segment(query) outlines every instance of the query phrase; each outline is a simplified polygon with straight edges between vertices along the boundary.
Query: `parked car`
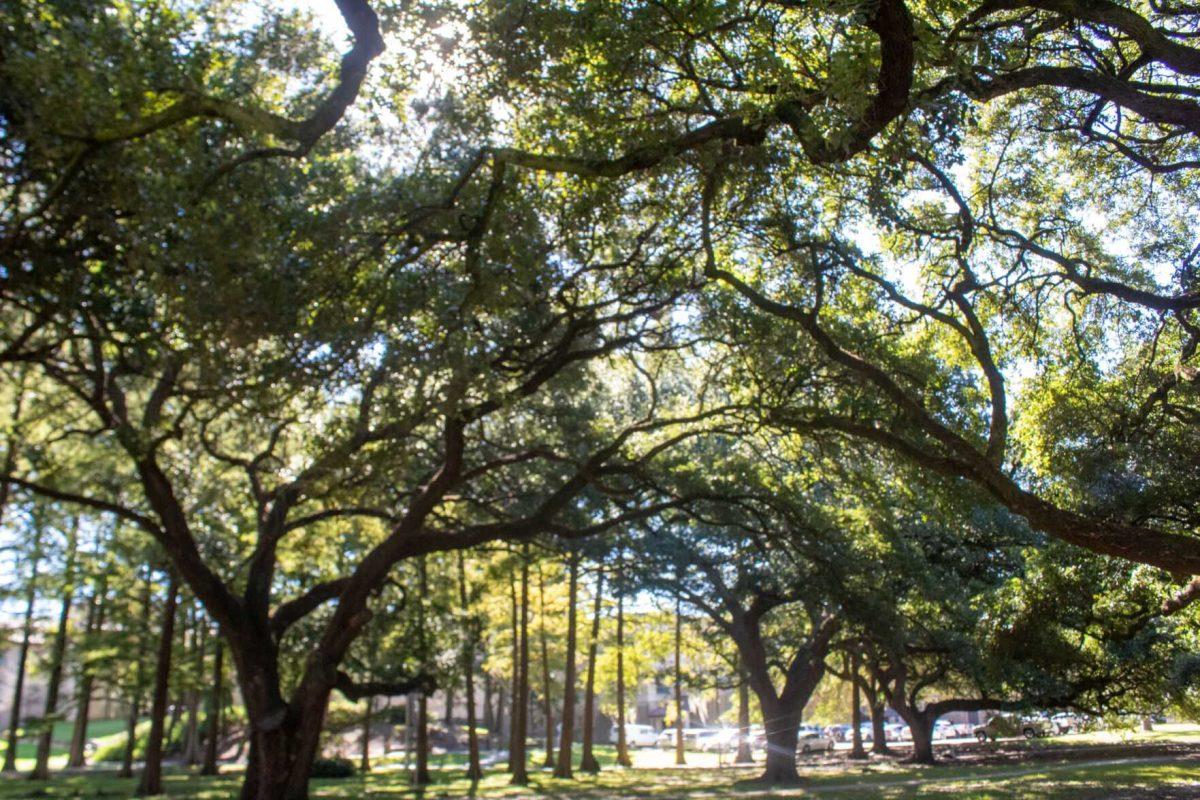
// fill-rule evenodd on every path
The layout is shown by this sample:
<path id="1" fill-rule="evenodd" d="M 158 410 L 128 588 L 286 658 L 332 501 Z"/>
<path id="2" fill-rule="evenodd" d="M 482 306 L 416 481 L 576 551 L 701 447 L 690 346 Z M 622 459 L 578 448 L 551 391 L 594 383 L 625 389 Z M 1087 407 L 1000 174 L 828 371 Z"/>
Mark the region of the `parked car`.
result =
<path id="1" fill-rule="evenodd" d="M 968 737 L 972 735 L 975 725 L 969 722 L 961 722 L 957 723 L 952 723 L 952 737 Z"/>
<path id="2" fill-rule="evenodd" d="M 760 750 L 766 748 L 766 739 L 765 728 L 761 725 L 752 725 L 749 734 L 749 739 L 752 749 Z"/>
<path id="3" fill-rule="evenodd" d="M 819 752 L 830 752 L 834 750 L 835 746 L 835 742 L 833 738 L 820 732 L 810 730 L 801 732 L 798 741 L 797 749 L 802 754 L 807 754 Z"/>
<path id="4" fill-rule="evenodd" d="M 956 737 L 958 735 L 955 726 L 950 722 L 946 720 L 939 720 L 933 725 L 932 736 L 933 739 L 947 739 Z"/>
<path id="5" fill-rule="evenodd" d="M 889 723 L 885 725 L 885 733 L 887 741 L 911 741 L 911 731 L 906 723 Z"/>
<path id="6" fill-rule="evenodd" d="M 1050 718 L 1050 723 L 1056 735 L 1062 735 L 1083 732 L 1085 723 L 1082 718 L 1074 714 L 1066 712 L 1062 712 L 1054 714 Z"/>
<path id="7" fill-rule="evenodd" d="M 1050 735 L 1051 730 L 1048 722 L 1042 719 L 1029 717 L 1025 718 L 1003 714 L 994 716 L 983 725 L 975 728 L 973 732 L 978 742 L 994 741 L 1001 737 L 1016 736 L 1021 735 L 1028 739 Z"/>
<path id="8" fill-rule="evenodd" d="M 659 734 L 652 726 L 643 724 L 625 724 L 625 740 L 629 747 L 654 747 L 657 742 Z M 609 737 L 610 743 L 616 744 L 618 736 L 618 726 L 611 726 Z"/>
<path id="9" fill-rule="evenodd" d="M 703 734 L 697 739 L 697 748 L 703 752 L 734 752 L 737 748 L 741 737 L 737 728 L 723 728 Z"/>
<path id="10" fill-rule="evenodd" d="M 715 733 L 716 729 L 694 728 L 684 728 L 683 733 L 683 740 L 685 749 L 697 749 L 697 742 L 699 737 Z M 673 749 L 676 744 L 676 729 L 672 726 L 663 730 L 659 735 L 656 744 L 663 749 Z"/>
<path id="11" fill-rule="evenodd" d="M 842 742 L 849 741 L 850 737 L 850 733 L 852 726 L 848 724 L 836 724 L 827 726 L 824 730 L 824 734 L 829 737 L 838 742 Z"/>

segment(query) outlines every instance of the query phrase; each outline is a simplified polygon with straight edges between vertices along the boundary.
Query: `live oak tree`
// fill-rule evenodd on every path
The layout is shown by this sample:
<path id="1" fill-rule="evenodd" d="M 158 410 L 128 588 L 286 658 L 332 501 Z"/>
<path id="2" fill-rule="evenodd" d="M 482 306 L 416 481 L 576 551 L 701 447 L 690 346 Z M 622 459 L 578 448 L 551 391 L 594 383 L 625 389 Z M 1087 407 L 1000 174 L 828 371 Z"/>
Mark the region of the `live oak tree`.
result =
<path id="1" fill-rule="evenodd" d="M 1195 48 L 1178 40 L 1192 12 L 1174 8 L 1048 2 L 913 8 L 900 0 L 820 10 L 793 2 L 592 7 L 578 11 L 548 3 L 513 20 L 506 4 L 490 5 L 472 30 L 485 41 L 494 26 L 507 25 L 504 40 L 463 54 L 496 84 L 483 90 L 519 100 L 519 134 L 511 145 L 486 151 L 494 165 L 577 176 L 580 184 L 631 178 L 694 209 L 694 234 L 707 239 L 709 278 L 746 301 L 727 334 L 772 365 L 798 358 L 793 347 L 752 339 L 746 315 L 763 314 L 811 347 L 802 362 L 819 364 L 844 390 L 822 397 L 793 386 L 770 402 L 780 428 L 854 437 L 947 476 L 972 480 L 1042 531 L 1091 550 L 1159 566 L 1183 578 L 1200 569 L 1192 516 L 1157 519 L 1113 514 L 1047 491 L 1023 462 L 1009 422 L 1029 404 L 1009 386 L 1019 371 L 1071 356 L 1071 335 L 1040 335 L 1039 319 L 1065 301 L 1067 317 L 1109 313 L 1142 318 L 1136 337 L 1153 356 L 1141 382 L 1130 386 L 1129 416 L 1147 420 L 1137 434 L 1179 441 L 1194 436 L 1194 311 L 1199 303 L 1186 224 L 1198 108 L 1193 98 Z M 1140 253 L 1125 257 L 1111 243 L 1134 242 L 1145 224 L 1156 233 Z M 593 59 L 581 29 L 605 38 L 605 58 Z M 1092 365 L 1104 369 L 1106 345 L 1084 342 Z M 1106 243 L 1094 234 L 1097 226 L 1120 232 Z"/>
<path id="2" fill-rule="evenodd" d="M 1200 125 L 1193 9 L 1153 3 L 993 0 L 972 4 L 740 2 L 406 4 L 337 0 L 349 42 L 336 56 L 303 13 L 262 13 L 224 4 L 16 5 L 0 11 L 4 57 L 0 67 L 0 358 L 6 385 L 35 386 L 36 408 L 8 391 L 0 514 L 12 492 L 32 493 L 149 533 L 224 635 L 252 724 L 246 796 L 302 798 L 330 692 L 365 691 L 342 667 L 371 616 L 375 595 L 403 561 L 498 540 L 602 533 L 680 501 L 641 473 L 712 412 L 704 403 L 660 403 L 652 353 L 686 351 L 674 371 L 720 375 L 743 423 L 840 449 L 850 460 L 894 456 L 959 488 L 966 481 L 1044 534 L 1095 552 L 1161 568 L 1189 586 L 1164 606 L 1178 612 L 1200 593 L 1200 548 L 1195 537 L 1197 291 L 1190 220 Z M 342 571 L 305 557 L 337 547 L 352 520 L 374 525 Z M 714 393 L 707 379 L 676 378 L 693 400 Z"/>
<path id="3" fill-rule="evenodd" d="M 1097 557 L 1064 559 L 1065 545 L 1029 548 L 1030 532 L 1000 511 L 983 505 L 972 514 L 906 516 L 894 520 L 900 526 L 883 536 L 892 543 L 886 557 L 909 565 L 889 572 L 907 576 L 902 582 L 884 579 L 877 598 L 865 597 L 847 627 L 873 687 L 881 690 L 912 731 L 914 761 L 933 763 L 932 729 L 938 718 L 951 711 L 1019 711 L 1050 708 L 1074 708 L 1095 714 L 1148 709 L 1161 702 L 1169 666 L 1184 643 L 1178 632 L 1185 621 L 1160 616 L 1159 602 L 1164 588 L 1152 569 L 1140 568 L 1131 579 L 1119 561 Z M 959 544 L 962 533 L 944 530 L 941 518 L 966 521 L 974 557 Z"/>
<path id="4" fill-rule="evenodd" d="M 649 523 L 650 531 L 638 540 L 639 571 L 646 584 L 703 612 L 735 644 L 745 679 L 759 701 L 767 740 L 766 761 L 761 780 L 769 784 L 798 782 L 796 762 L 797 744 L 803 710 L 826 673 L 826 660 L 844 623 L 846 603 L 854 601 L 855 589 L 873 570 L 869 550 L 854 540 L 858 532 L 848 509 L 840 520 L 834 498 L 847 509 L 853 506 L 848 495 L 837 495 L 817 471 L 805 472 L 801 461 L 774 460 L 775 453 L 756 462 L 745 444 L 755 437 L 748 431 L 739 441 L 718 436 L 696 441 L 692 449 L 693 469 L 681 479 L 696 481 L 705 487 L 687 493 L 695 499 L 674 513 Z"/>
<path id="5" fill-rule="evenodd" d="M 62 438 L 37 441 L 45 462 L 18 460 L 10 484 L 118 517 L 150 534 L 223 632 L 252 724 L 245 796 L 303 797 L 330 691 L 365 692 L 339 666 L 370 618 L 371 597 L 400 561 L 499 539 L 547 534 L 588 535 L 652 510 L 627 501 L 615 510 L 593 486 L 602 477 L 612 490 L 642 461 L 666 452 L 696 411 L 679 420 L 628 405 L 602 417 L 574 398 L 619 397 L 642 378 L 621 378 L 621 354 L 686 346 L 663 311 L 692 286 L 677 264 L 688 252 L 668 230 L 611 213 L 625 198 L 575 198 L 563 188 L 494 171 L 482 176 L 442 162 L 420 178 L 398 175 L 381 195 L 360 160 L 331 148 L 302 182 L 293 163 L 270 159 L 208 179 L 221 160 L 194 121 L 215 116 L 183 98 L 153 135 L 102 135 L 103 160 L 86 143 L 52 204 L 23 220 L 6 244 L 17 261 L 39 269 L 5 275 L 5 302 L 14 319 L 4 342 L 8 357 L 30 360 L 82 423 Z M 283 569 L 292 541 L 308 532 L 337 537 L 342 523 L 356 518 L 381 521 L 380 533 L 343 575 L 312 576 Z M 118 478 L 136 491 L 58 483 L 47 467 L 78 441 L 119 452 Z M 299 671 L 283 667 L 288 629 L 326 603 L 334 609 Z M 93 32 L 70 30 L 82 52 L 140 41 L 131 18 Z M 421 184 L 476 208 L 470 217 L 410 198 L 397 218 L 395 200 Z M 594 514 L 577 525 L 564 523 L 562 515 L 588 489 Z M 41 129 L 17 115 L 31 154 Z M 73 230 L 66 246 L 44 244 L 59 224 Z M 168 40 L 137 63 L 142 68 L 156 56 L 170 60 Z"/>

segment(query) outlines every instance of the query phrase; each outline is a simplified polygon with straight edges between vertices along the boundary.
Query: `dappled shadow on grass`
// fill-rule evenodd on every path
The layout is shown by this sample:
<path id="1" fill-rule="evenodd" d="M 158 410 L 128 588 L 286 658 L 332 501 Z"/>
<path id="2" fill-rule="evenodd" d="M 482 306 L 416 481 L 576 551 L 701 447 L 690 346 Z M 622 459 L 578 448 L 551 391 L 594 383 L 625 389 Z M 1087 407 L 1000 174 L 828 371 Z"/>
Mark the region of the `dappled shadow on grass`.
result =
<path id="1" fill-rule="evenodd" d="M 32 781 L 22 776 L 0 778 L 0 800 L 27 800 L 69 798 L 124 798 L 133 797 L 137 784 L 137 778 L 118 778 L 114 771 L 97 770 L 58 776 L 49 781 Z M 237 796 L 241 775 L 209 777 L 180 773 L 168 773 L 164 778 L 165 796 L 195 800 L 229 800 Z"/>
<path id="2" fill-rule="evenodd" d="M 408 785 L 406 775 L 400 771 L 371 775 L 358 779 L 363 797 L 421 798 L 425 800 L 446 800 L 450 798 L 481 797 L 511 800 L 522 798 L 539 798 L 543 800 L 609 800 L 616 798 L 684 797 L 696 792 L 716 791 L 728 795 L 732 785 L 730 770 L 626 770 L 612 769 L 603 771 L 598 775 L 580 775 L 574 780 L 555 779 L 549 771 L 536 770 L 531 772 L 529 786 L 521 787 L 511 785 L 509 776 L 502 771 L 485 776 L 481 781 L 475 782 L 450 774 L 435 775 L 433 783 L 418 790 Z M 350 781 L 329 782 L 315 788 L 313 795 L 330 799 L 346 796 L 341 792 Z"/>
<path id="3" fill-rule="evenodd" d="M 728 769 L 608 769 L 595 776 L 581 775 L 575 780 L 556 780 L 549 771 L 532 770 L 528 787 L 511 786 L 508 775 L 499 769 L 475 783 L 456 770 L 435 771 L 435 782 L 419 789 L 410 785 L 407 772 L 396 764 L 366 775 L 340 780 L 313 780 L 310 793 L 314 800 L 359 800 L 366 797 L 393 800 L 449 800 L 468 797 L 489 800 L 715 800 L 730 797 L 759 800 L 824 797 L 857 800 L 892 800 L 896 798 L 935 798 L 939 800 L 1028 800 L 1045 797 L 1057 800 L 1098 800 L 1102 798 L 1169 800 L 1200 800 L 1200 759 L 1111 762 L 908 768 L 892 763 L 850 766 L 833 762 L 803 773 L 800 786 L 768 787 L 749 779 L 747 771 Z M 49 782 L 32 782 L 22 778 L 0 778 L 0 800 L 35 798 L 50 800 L 132 797 L 136 780 L 116 778 L 112 771 L 61 776 Z M 210 779 L 176 771 L 166 777 L 166 796 L 180 800 L 232 800 L 237 797 L 241 776 L 237 772 Z"/>

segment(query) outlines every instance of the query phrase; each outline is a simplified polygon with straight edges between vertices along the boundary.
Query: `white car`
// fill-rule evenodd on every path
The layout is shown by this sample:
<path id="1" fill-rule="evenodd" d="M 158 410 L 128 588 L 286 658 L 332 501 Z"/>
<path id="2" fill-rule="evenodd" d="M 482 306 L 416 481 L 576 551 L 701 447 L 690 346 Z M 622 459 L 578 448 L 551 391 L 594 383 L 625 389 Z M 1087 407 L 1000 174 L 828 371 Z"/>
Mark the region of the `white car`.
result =
<path id="1" fill-rule="evenodd" d="M 652 726 L 641 724 L 625 724 L 625 731 L 626 744 L 630 747 L 655 747 L 659 734 Z M 615 725 L 610 729 L 609 741 L 613 744 L 617 744 L 618 729 Z"/>
<path id="2" fill-rule="evenodd" d="M 911 741 L 911 731 L 906 723 L 889 723 L 885 725 L 885 732 L 887 741 Z"/>
<path id="3" fill-rule="evenodd" d="M 798 752 L 802 754 L 807 754 L 821 752 L 830 752 L 834 750 L 835 746 L 835 742 L 833 738 L 823 733 L 812 731 L 802 731 L 799 736 L 797 747 Z"/>
<path id="4" fill-rule="evenodd" d="M 737 728 L 723 728 L 700 736 L 697 740 L 698 749 L 704 752 L 716 752 L 723 753 L 736 751 L 741 737 Z"/>
<path id="5" fill-rule="evenodd" d="M 703 728 L 683 728 L 683 741 L 685 749 L 696 749 L 698 738 L 705 735 L 710 735 L 717 731 Z M 673 725 L 662 730 L 657 737 L 656 743 L 658 747 L 666 749 L 675 748 L 677 732 Z"/>

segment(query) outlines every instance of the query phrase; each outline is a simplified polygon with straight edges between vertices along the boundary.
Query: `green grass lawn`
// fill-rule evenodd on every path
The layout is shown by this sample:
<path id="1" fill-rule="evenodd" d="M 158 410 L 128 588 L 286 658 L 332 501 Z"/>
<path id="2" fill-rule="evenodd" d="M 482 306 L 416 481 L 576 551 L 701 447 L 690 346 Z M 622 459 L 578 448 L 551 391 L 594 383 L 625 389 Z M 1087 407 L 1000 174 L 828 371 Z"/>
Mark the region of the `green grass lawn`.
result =
<path id="1" fill-rule="evenodd" d="M 50 765 L 52 769 L 60 769 L 65 766 L 74 724 L 68 720 L 55 723 L 53 731 Z M 89 721 L 87 734 L 89 739 L 99 745 L 123 737 L 126 721 L 118 719 Z M 36 755 L 37 740 L 31 736 L 20 739 L 17 748 L 17 769 L 24 771 L 32 769 Z M 0 759 L 4 758 L 7 748 L 6 737 L 0 737 Z"/>
<path id="2" fill-rule="evenodd" d="M 1083 800 L 1130 800 L 1147 797 L 1200 798 L 1200 759 L 1166 756 L 1114 759 L 1098 756 L 1093 761 L 1061 763 L 1034 761 L 981 766 L 942 765 L 934 768 L 915 767 L 890 760 L 851 764 L 837 758 L 801 764 L 806 783 L 801 788 L 767 790 L 753 784 L 754 769 L 692 767 L 687 769 L 614 769 L 615 747 L 600 744 L 595 750 L 604 770 L 599 776 L 581 776 L 575 781 L 559 781 L 540 769 L 542 749 L 531 746 L 532 785 L 525 789 L 511 787 L 501 765 L 492 766 L 487 777 L 475 786 L 461 777 L 465 753 L 437 754 L 430 758 L 436 783 L 419 792 L 408 785 L 403 757 L 373 758 L 375 769 L 368 775 L 342 780 L 314 780 L 312 797 L 330 800 L 354 800 L 365 797 L 423 800 L 476 797 L 486 800 L 619 800 L 642 798 L 661 800 L 709 800 L 729 796 L 751 799 L 818 797 L 882 800 L 898 798 L 933 798 L 979 800 Z M 113 765 L 102 765 L 92 772 L 59 777 L 49 782 L 32 782 L 20 777 L 0 778 L 0 800 L 23 798 L 119 798 L 132 796 L 135 781 L 114 778 Z M 1193 726 L 1165 727 L 1150 733 L 1130 732 L 1088 734 L 1029 743 L 1028 747 L 1041 747 L 1178 742 L 1200 743 L 1200 730 Z M 235 772 L 216 778 L 205 778 L 168 768 L 167 795 L 192 800 L 225 800 L 236 797 L 240 776 Z M 123 735 L 122 721 L 101 719 L 88 728 L 91 739 L 102 742 Z M 70 727 L 65 724 L 56 727 L 54 767 L 63 766 Z M 24 771 L 32 767 L 34 742 L 22 742 L 18 764 Z M 1007 743 L 1023 748 L 1025 742 Z"/>
<path id="3" fill-rule="evenodd" d="M 312 797 L 339 800 L 373 797 L 400 800 L 437 800 L 468 797 L 502 800 L 533 797 L 542 800 L 609 800 L 643 798 L 662 800 L 706 800 L 729 796 L 759 799 L 802 797 L 849 798 L 867 800 L 902 798 L 938 798 L 976 800 L 1056 800 L 1136 798 L 1164 790 L 1171 798 L 1200 796 L 1200 760 L 1155 758 L 1091 763 L 1047 764 L 1017 764 L 971 768 L 853 767 L 810 777 L 802 788 L 766 790 L 746 780 L 753 773 L 732 769 L 606 770 L 597 776 L 583 776 L 573 781 L 558 780 L 539 770 L 534 771 L 530 788 L 511 787 L 503 770 L 496 770 L 475 786 L 450 770 L 436 772 L 435 784 L 419 792 L 408 785 L 400 764 L 389 764 L 368 775 L 342 780 L 314 780 Z M 65 776 L 46 783 L 17 778 L 0 779 L 0 800 L 23 798 L 114 798 L 131 796 L 135 781 L 114 778 L 110 772 Z M 168 772 L 167 796 L 192 800 L 225 800 L 237 796 L 238 774 L 204 778 L 179 772 Z"/>

